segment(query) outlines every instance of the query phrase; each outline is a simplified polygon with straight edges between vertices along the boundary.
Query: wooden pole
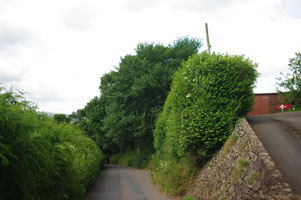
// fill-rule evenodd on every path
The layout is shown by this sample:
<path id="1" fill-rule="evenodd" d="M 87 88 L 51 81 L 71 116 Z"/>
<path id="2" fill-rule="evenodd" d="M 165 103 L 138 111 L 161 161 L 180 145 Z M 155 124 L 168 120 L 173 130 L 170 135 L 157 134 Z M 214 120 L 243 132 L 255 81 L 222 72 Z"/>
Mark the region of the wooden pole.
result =
<path id="1" fill-rule="evenodd" d="M 208 26 L 207 22 L 206 24 L 205 22 L 206 35 L 207 41 L 208 53 L 210 56 L 211 52 L 210 50 L 211 46 L 209 40 Z"/>

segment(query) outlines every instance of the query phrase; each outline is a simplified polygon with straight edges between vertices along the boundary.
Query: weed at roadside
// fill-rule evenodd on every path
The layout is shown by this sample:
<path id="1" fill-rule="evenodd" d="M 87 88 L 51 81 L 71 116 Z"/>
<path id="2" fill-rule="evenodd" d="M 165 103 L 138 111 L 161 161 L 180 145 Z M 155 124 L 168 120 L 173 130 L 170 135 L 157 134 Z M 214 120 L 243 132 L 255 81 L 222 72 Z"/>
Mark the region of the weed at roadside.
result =
<path id="1" fill-rule="evenodd" d="M 236 164 L 230 178 L 232 184 L 236 184 L 238 182 L 242 175 L 245 167 L 248 163 L 248 160 L 246 158 L 242 158 L 242 157 L 237 159 Z"/>

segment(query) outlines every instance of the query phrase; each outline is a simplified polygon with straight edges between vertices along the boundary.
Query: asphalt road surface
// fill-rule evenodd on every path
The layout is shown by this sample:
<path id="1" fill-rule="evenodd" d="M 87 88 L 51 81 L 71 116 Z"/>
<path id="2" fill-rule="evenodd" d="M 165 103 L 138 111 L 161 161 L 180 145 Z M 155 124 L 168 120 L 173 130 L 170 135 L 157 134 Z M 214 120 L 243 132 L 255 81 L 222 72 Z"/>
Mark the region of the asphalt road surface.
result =
<path id="1" fill-rule="evenodd" d="M 124 166 L 112 165 L 104 165 L 99 175 L 96 180 L 96 182 L 86 196 L 86 200 L 157 200 L 170 199 L 162 194 L 154 185 L 152 182 L 148 171 L 144 170 L 136 169 Z"/>
<path id="2" fill-rule="evenodd" d="M 260 139 L 284 177 L 285 177 L 295 193 L 301 195 L 301 111 L 297 112 L 284 113 L 276 114 L 266 115 L 247 117 L 247 119 Z"/>

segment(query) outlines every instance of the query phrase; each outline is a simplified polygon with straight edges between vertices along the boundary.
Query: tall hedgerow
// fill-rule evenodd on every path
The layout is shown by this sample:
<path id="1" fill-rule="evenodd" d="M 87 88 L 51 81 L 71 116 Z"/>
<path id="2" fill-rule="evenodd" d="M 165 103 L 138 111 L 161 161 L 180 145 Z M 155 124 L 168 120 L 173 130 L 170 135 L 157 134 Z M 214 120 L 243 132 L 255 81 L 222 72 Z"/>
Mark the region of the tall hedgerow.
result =
<path id="1" fill-rule="evenodd" d="M 152 158 L 161 162 L 155 161 L 152 163 L 162 163 L 152 168 L 154 172 L 167 163 L 171 161 L 178 162 L 185 158 L 185 164 L 188 158 L 196 164 L 204 163 L 217 150 L 222 146 L 233 129 L 239 118 L 246 115 L 252 108 L 254 98 L 253 89 L 258 74 L 256 70 L 257 65 L 243 56 L 234 56 L 218 54 L 209 55 L 205 53 L 194 55 L 186 62 L 182 66 L 175 74 L 173 80 L 171 90 L 166 100 L 163 111 L 158 118 L 154 132 L 154 146 L 156 150 L 156 155 Z"/>
<path id="2" fill-rule="evenodd" d="M 99 149 L 93 140 L 83 135 L 79 129 L 72 125 L 63 123 L 59 123 L 45 115 L 40 114 L 36 111 L 36 107 L 22 97 L 22 94 L 4 90 L 0 87 L 0 190 L 0 199 L 46 199 L 81 199 L 86 189 L 97 174 L 102 160 L 102 155 Z"/>

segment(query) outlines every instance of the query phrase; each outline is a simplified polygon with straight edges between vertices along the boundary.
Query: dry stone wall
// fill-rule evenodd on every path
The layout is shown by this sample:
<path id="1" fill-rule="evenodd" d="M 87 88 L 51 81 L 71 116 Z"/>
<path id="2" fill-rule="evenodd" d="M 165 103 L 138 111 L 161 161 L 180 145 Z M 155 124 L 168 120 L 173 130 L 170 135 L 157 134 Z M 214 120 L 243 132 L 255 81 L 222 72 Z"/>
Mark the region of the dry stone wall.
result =
<path id="1" fill-rule="evenodd" d="M 274 199 L 278 200 L 283 199 L 301 199 L 301 198 L 294 195 L 290 187 L 275 165 L 273 161 L 264 147 L 248 123 L 246 119 L 242 119 L 236 127 L 231 136 L 223 148 L 214 156 L 212 160 L 207 163 L 199 172 L 196 178 L 187 193 L 196 199 Z"/>

